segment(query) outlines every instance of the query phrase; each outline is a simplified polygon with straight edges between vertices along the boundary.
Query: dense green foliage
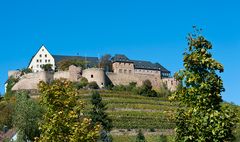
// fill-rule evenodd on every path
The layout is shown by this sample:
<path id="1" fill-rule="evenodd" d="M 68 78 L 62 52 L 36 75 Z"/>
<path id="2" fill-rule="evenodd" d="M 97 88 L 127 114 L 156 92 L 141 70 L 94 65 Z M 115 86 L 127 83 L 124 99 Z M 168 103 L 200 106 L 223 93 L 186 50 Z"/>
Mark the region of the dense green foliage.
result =
<path id="1" fill-rule="evenodd" d="M 72 59 L 68 60 L 61 60 L 61 61 L 57 63 L 57 69 L 59 70 L 63 70 L 64 71 L 69 69 L 69 66 L 73 65 L 77 67 L 82 67 L 80 68 L 85 69 L 87 65 L 87 61 L 76 59 Z"/>
<path id="2" fill-rule="evenodd" d="M 45 71 L 53 71 L 52 66 L 54 65 L 50 64 L 44 64 L 40 67 Z"/>
<path id="3" fill-rule="evenodd" d="M 86 118 L 83 114 L 83 110 L 84 106 L 83 102 L 76 98 L 77 93 L 73 86 L 71 82 L 64 80 L 54 80 L 51 84 L 47 84 L 43 82 L 40 82 L 39 86 L 41 94 L 41 104 L 45 107 L 46 111 L 43 117 L 43 119 L 40 125 L 41 134 L 38 141 L 43 142 L 61 141 L 66 142 L 83 142 L 87 141 L 90 142 L 94 142 L 99 138 L 99 133 L 100 125 L 92 126 L 91 123 L 91 119 Z"/>
<path id="4" fill-rule="evenodd" d="M 105 54 L 107 55 L 102 56 L 100 59 L 99 67 L 102 68 L 107 72 L 108 72 L 112 71 L 112 67 L 111 56 L 110 54 Z"/>
<path id="5" fill-rule="evenodd" d="M 73 83 L 74 87 L 78 90 L 84 88 L 86 88 L 88 84 L 88 80 L 84 77 L 82 77 L 79 82 L 75 82 Z"/>
<path id="6" fill-rule="evenodd" d="M 6 83 L 7 83 L 6 91 L 5 95 L 5 99 L 8 99 L 14 95 L 13 90 L 12 92 L 12 87 L 20 80 L 17 78 L 15 78 L 11 76 L 7 81 Z"/>
<path id="7" fill-rule="evenodd" d="M 103 142 L 109 142 L 113 141 L 111 139 L 110 132 L 113 126 L 112 125 L 112 121 L 108 116 L 106 112 L 105 112 L 107 109 L 106 105 L 102 102 L 102 99 L 99 93 L 100 92 L 94 91 L 92 93 L 91 103 L 93 106 L 90 112 L 90 116 L 92 120 L 92 124 L 94 125 L 101 124 L 102 128 L 100 138 Z"/>
<path id="8" fill-rule="evenodd" d="M 33 72 L 32 69 L 28 68 L 24 68 L 19 71 L 21 71 L 21 75 L 28 74 L 28 73 L 32 73 Z"/>
<path id="9" fill-rule="evenodd" d="M 22 92 L 17 94 L 16 95 L 16 105 L 14 109 L 13 122 L 14 126 L 17 128 L 18 134 L 18 141 L 25 141 L 29 140 L 34 141 L 34 138 L 39 136 L 40 134 L 38 123 L 41 119 L 42 114 L 42 110 L 37 102 L 36 102 L 30 98 L 26 92 Z"/>
<path id="10" fill-rule="evenodd" d="M 12 128 L 13 124 L 13 119 L 12 121 L 13 116 L 12 118 L 13 114 L 15 105 L 15 98 L 13 97 L 11 98 L 6 99 L 8 100 L 3 100 L 3 98 L 0 102 L 0 128 L 2 131 L 4 127 L 7 127 L 8 129 Z"/>
<path id="11" fill-rule="evenodd" d="M 176 141 L 206 142 L 207 141 L 216 142 L 231 141 L 233 138 L 232 132 L 233 128 L 236 124 L 235 118 L 236 114 L 230 109 L 221 105 L 222 100 L 221 96 L 221 92 L 224 91 L 222 79 L 218 76 L 217 71 L 222 72 L 224 71 L 222 64 L 221 64 L 212 58 L 212 54 L 208 50 L 212 49 L 211 43 L 202 36 L 197 34 L 195 35 L 189 35 L 188 42 L 188 50 L 184 54 L 184 65 L 185 69 L 178 72 L 175 77 L 180 81 L 183 81 L 182 86 L 171 98 L 179 101 L 181 106 L 177 113 L 176 120 Z"/>
<path id="12" fill-rule="evenodd" d="M 92 93 L 91 103 L 93 106 L 91 112 L 90 110 L 90 114 L 92 121 L 92 123 L 95 124 L 100 123 L 102 127 L 102 129 L 109 131 L 111 130 L 113 126 L 112 125 L 112 120 L 108 118 L 108 116 L 105 111 L 107 110 L 107 109 L 106 105 L 102 102 L 102 99 L 99 93 L 100 92 L 94 91 Z"/>
<path id="13" fill-rule="evenodd" d="M 157 97 L 158 95 L 156 91 L 152 89 L 152 85 L 150 81 L 149 80 L 145 80 L 143 83 L 142 87 L 139 88 L 137 92 L 138 95 L 146 96 L 151 97 Z"/>
<path id="14" fill-rule="evenodd" d="M 171 92 L 163 83 L 163 87 L 162 85 L 157 91 L 154 90 L 150 81 L 148 80 L 146 80 L 144 81 L 142 86 L 137 87 L 137 83 L 136 82 L 132 82 L 128 84 L 130 85 L 116 85 L 108 89 L 115 91 L 121 91 L 130 92 L 130 91 L 135 94 L 138 95 L 152 97 L 168 97 L 171 93 Z"/>
<path id="15" fill-rule="evenodd" d="M 98 84 L 94 81 L 90 82 L 89 82 L 87 86 L 89 89 L 99 89 L 99 88 Z"/>
<path id="16" fill-rule="evenodd" d="M 140 129 L 138 133 L 136 138 L 136 142 L 146 142 L 145 137 L 141 129 Z"/>

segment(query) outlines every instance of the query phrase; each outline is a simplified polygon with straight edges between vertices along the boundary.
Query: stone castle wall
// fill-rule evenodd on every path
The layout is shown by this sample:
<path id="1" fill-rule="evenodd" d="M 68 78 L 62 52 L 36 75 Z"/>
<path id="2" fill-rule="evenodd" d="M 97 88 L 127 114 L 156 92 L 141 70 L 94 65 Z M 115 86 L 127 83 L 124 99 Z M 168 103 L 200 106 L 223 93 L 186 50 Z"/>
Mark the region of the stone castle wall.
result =
<path id="1" fill-rule="evenodd" d="M 55 72 L 54 75 L 54 79 L 59 79 L 64 78 L 65 79 L 69 79 L 69 72 L 67 71 L 57 71 L 59 72 Z"/>
<path id="2" fill-rule="evenodd" d="M 127 74 L 125 73 L 132 74 L 134 73 L 134 64 L 133 63 L 129 63 L 121 62 L 123 63 L 116 62 L 112 64 L 113 72 L 116 73 L 123 73 Z"/>
<path id="3" fill-rule="evenodd" d="M 138 86 L 141 86 L 143 82 L 143 81 L 148 80 L 150 80 L 152 84 L 153 87 L 156 88 L 160 86 L 162 82 L 160 76 L 158 75 L 159 76 L 152 74 L 154 75 L 148 74 L 121 74 L 111 73 L 107 73 L 107 76 L 111 81 L 114 85 L 118 85 L 122 84 L 123 85 L 127 85 L 131 82 L 136 82 Z"/>
<path id="4" fill-rule="evenodd" d="M 179 85 L 178 81 L 175 80 L 177 79 L 171 78 L 163 78 L 162 80 L 163 84 L 164 82 L 165 84 L 169 90 L 174 91 L 176 90 L 178 85 Z"/>
<path id="5" fill-rule="evenodd" d="M 98 85 L 100 88 L 104 88 L 106 85 L 106 76 L 104 70 L 100 68 L 91 68 L 83 70 L 82 75 L 82 77 L 85 77 L 88 81 L 89 82 L 95 81 Z"/>
<path id="6" fill-rule="evenodd" d="M 91 68 L 83 70 L 81 68 L 73 66 L 70 66 L 68 71 L 59 71 L 54 73 L 48 72 L 43 72 L 31 73 L 24 75 L 20 78 L 19 82 L 14 85 L 12 89 L 13 90 L 31 90 L 38 89 L 38 86 L 37 86 L 40 81 L 49 82 L 56 79 L 64 78 L 73 82 L 80 81 L 81 78 L 84 77 L 90 82 L 95 81 L 101 89 L 107 86 L 108 82 L 108 80 L 115 85 L 127 85 L 131 82 L 136 82 L 138 86 L 142 85 L 143 81 L 148 80 L 150 80 L 154 88 L 158 88 L 163 84 L 161 83 L 165 83 L 170 90 L 175 90 L 178 84 L 176 80 L 173 78 L 167 78 L 161 79 L 159 73 L 151 73 L 147 74 L 141 73 L 115 73 L 111 72 L 105 73 L 103 69 L 99 68 Z"/>
<path id="7" fill-rule="evenodd" d="M 38 89 L 38 84 L 40 81 L 49 82 L 53 80 L 53 75 L 52 73 L 42 72 L 38 72 L 36 73 L 30 73 L 23 75 L 17 83 L 13 86 L 12 90 L 16 91 L 17 90 L 31 90 Z"/>

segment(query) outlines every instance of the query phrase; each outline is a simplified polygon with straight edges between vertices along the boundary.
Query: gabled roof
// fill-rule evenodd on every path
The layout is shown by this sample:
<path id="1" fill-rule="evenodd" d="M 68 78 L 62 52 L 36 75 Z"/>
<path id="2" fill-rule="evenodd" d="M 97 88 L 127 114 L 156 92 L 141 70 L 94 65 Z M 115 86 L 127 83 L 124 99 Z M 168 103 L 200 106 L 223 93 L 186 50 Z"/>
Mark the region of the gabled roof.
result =
<path id="1" fill-rule="evenodd" d="M 112 56 L 112 62 L 130 62 L 134 64 L 134 68 L 137 69 L 144 69 L 153 70 L 157 70 L 161 71 L 165 73 L 170 73 L 170 71 L 169 71 L 160 64 L 158 63 L 153 63 L 149 61 L 139 60 L 131 60 L 127 57 L 124 55 L 120 54 L 116 54 L 113 58 Z"/>
<path id="2" fill-rule="evenodd" d="M 39 51 L 43 48 L 45 49 L 43 50 L 47 50 L 45 51 L 49 52 L 50 56 L 51 54 L 43 44 L 31 58 L 30 62 L 28 63 L 28 67 L 29 67 L 33 59 Z"/>
<path id="3" fill-rule="evenodd" d="M 161 65 L 158 63 L 153 63 L 149 61 L 137 60 L 132 60 L 134 64 L 134 68 L 137 69 L 144 69 L 155 70 L 159 70 L 163 72 L 169 72 L 170 74 L 170 71 L 169 71 Z"/>
<path id="4" fill-rule="evenodd" d="M 76 56 L 72 56 L 58 55 L 52 55 L 55 61 L 55 65 L 56 64 L 61 61 L 64 60 L 81 60 L 89 62 L 87 63 L 88 67 L 94 67 L 98 65 L 99 61 L 100 60 L 96 57 L 90 57 Z"/>
<path id="5" fill-rule="evenodd" d="M 112 60 L 111 58 L 112 62 L 131 62 L 133 61 L 129 60 L 129 58 L 122 54 L 116 54 L 113 58 L 112 56 Z"/>

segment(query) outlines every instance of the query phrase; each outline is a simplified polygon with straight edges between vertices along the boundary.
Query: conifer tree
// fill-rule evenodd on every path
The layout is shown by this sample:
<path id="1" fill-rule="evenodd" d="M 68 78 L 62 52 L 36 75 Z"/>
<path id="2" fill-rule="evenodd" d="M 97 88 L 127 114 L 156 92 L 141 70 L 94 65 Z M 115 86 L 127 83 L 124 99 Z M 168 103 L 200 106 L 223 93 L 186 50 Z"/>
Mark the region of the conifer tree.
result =
<path id="1" fill-rule="evenodd" d="M 146 142 L 145 137 L 141 129 L 138 131 L 138 132 L 136 140 L 136 142 Z"/>
<path id="2" fill-rule="evenodd" d="M 222 99 L 221 94 L 224 90 L 223 86 L 223 82 L 221 78 L 217 72 L 222 73 L 224 70 L 223 65 L 219 63 L 219 62 L 212 58 L 212 54 L 208 51 L 212 48 L 212 44 L 207 40 L 200 34 L 200 30 L 195 29 L 195 33 L 189 35 L 188 40 L 188 50 L 184 54 L 184 65 L 185 69 L 181 70 L 175 74 L 176 79 L 183 83 L 182 85 L 171 98 L 178 101 L 181 106 L 176 117 L 176 141 L 197 142 L 217 142 L 230 141 L 233 139 L 232 130 L 235 124 L 236 120 L 236 114 L 229 109 L 222 106 Z"/>
<path id="3" fill-rule="evenodd" d="M 106 111 L 107 107 L 106 106 L 102 101 L 102 99 L 99 93 L 100 92 L 94 91 L 93 90 L 92 95 L 91 102 L 93 106 L 92 110 L 91 110 L 90 114 L 92 121 L 92 122 L 95 126 L 96 124 L 100 123 L 102 127 L 101 134 L 101 140 L 105 142 L 109 142 L 112 141 L 109 133 L 111 130 L 113 126 L 112 125 L 112 121 L 108 116 L 105 111 Z"/>

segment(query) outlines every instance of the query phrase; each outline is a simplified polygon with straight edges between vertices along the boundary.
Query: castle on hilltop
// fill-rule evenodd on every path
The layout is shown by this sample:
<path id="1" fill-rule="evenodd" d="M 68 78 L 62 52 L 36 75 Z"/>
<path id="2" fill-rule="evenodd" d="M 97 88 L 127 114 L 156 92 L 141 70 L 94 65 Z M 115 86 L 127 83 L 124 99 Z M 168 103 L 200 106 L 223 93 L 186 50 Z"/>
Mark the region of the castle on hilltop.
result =
<path id="1" fill-rule="evenodd" d="M 19 71 L 8 71 L 8 78 L 12 77 L 19 78 L 19 81 L 13 86 L 12 90 L 38 90 L 37 84 L 41 81 L 50 82 L 56 79 L 64 78 L 74 82 L 80 81 L 83 76 L 90 82 L 95 81 L 100 88 L 105 88 L 108 84 L 119 85 L 127 85 L 132 82 L 136 82 L 138 86 L 142 85 L 143 81 L 147 80 L 151 81 L 153 87 L 158 88 L 164 84 L 172 91 L 176 89 L 178 82 L 174 78 L 170 76 L 170 72 L 168 70 L 158 63 L 153 63 L 149 61 L 136 60 L 132 60 L 125 56 L 119 54 L 114 56 L 110 59 L 111 65 L 112 70 L 110 71 L 99 67 L 100 60 L 96 57 L 70 56 L 54 55 L 49 52 L 45 46 L 42 46 L 32 58 L 29 63 L 28 68 L 34 72 L 21 75 Z M 81 60 L 86 61 L 86 69 L 81 69 L 83 68 L 71 65 L 67 71 L 57 70 L 57 63 L 58 63 L 64 60 Z M 52 72 L 48 72 L 44 71 L 42 67 L 47 64 L 51 64 Z"/>

